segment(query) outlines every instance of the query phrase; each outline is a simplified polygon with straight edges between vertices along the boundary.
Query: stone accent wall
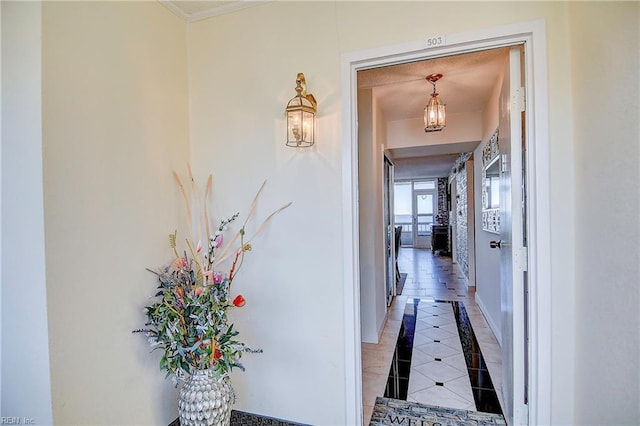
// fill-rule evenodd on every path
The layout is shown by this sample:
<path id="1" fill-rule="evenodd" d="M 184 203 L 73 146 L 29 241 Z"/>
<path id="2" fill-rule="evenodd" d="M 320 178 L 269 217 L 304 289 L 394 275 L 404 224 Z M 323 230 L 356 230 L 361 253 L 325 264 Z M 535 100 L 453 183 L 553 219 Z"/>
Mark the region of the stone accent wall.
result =
<path id="1" fill-rule="evenodd" d="M 447 194 L 448 180 L 445 176 L 445 178 L 437 178 L 437 204 L 436 223 L 444 225 L 448 225 L 449 219 Z"/>
<path id="2" fill-rule="evenodd" d="M 469 267 L 468 234 L 468 220 L 467 209 L 468 205 L 467 198 L 467 182 L 466 163 L 463 163 L 457 170 L 455 177 L 457 197 L 456 224 L 457 233 L 456 237 L 456 261 L 467 278 L 469 277 Z"/>

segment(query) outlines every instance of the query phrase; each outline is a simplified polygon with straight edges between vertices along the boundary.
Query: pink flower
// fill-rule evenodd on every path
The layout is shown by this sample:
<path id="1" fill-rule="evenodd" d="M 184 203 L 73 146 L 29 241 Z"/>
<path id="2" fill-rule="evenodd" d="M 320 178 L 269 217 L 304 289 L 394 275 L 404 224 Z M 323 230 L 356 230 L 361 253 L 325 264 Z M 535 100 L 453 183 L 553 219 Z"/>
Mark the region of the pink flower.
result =
<path id="1" fill-rule="evenodd" d="M 241 307 L 245 305 L 246 303 L 246 301 L 242 295 L 238 295 L 233 301 L 233 305 L 236 307 Z"/>
<path id="2" fill-rule="evenodd" d="M 216 284 L 220 284 L 222 281 L 222 273 L 218 272 L 213 272 L 213 282 Z"/>
<path id="3" fill-rule="evenodd" d="M 201 295 L 204 289 L 201 287 L 197 287 L 194 292 L 195 296 L 197 297 Z"/>
<path id="4" fill-rule="evenodd" d="M 201 241 L 199 241 L 196 248 L 196 253 L 200 253 L 202 249 L 202 245 Z"/>
<path id="5" fill-rule="evenodd" d="M 216 235 L 214 242 L 214 246 L 215 248 L 219 248 L 222 244 L 223 240 L 223 235 L 221 234 L 217 236 Z"/>

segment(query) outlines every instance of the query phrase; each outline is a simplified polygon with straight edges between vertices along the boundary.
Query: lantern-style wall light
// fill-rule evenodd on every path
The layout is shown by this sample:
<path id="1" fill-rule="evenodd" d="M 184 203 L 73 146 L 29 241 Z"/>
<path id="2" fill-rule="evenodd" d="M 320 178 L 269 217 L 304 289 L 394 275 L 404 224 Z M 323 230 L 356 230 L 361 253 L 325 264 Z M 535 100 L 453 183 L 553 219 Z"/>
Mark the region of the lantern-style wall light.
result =
<path id="1" fill-rule="evenodd" d="M 285 145 L 295 147 L 309 147 L 315 144 L 315 120 L 317 109 L 317 103 L 313 95 L 306 93 L 306 83 L 304 73 L 298 73 L 296 80 L 296 89 L 297 95 L 288 102 L 285 112 L 287 125 L 287 141 Z"/>
<path id="2" fill-rule="evenodd" d="M 424 110 L 424 118 L 425 132 L 431 132 L 440 131 L 446 126 L 446 117 L 445 106 L 438 97 L 438 93 L 436 91 L 436 83 L 442 76 L 442 74 L 431 74 L 425 78 L 433 85 L 433 92 Z"/>

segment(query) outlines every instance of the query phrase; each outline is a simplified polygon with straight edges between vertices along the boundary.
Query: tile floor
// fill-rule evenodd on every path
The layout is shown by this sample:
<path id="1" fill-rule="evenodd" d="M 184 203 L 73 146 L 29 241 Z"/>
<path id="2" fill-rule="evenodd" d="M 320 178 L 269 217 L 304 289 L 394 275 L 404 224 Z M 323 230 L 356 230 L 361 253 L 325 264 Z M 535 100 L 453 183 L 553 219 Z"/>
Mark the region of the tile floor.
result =
<path id="1" fill-rule="evenodd" d="M 401 248 L 398 256 L 399 270 L 408 274 L 401 296 L 395 298 L 388 312 L 388 317 L 379 344 L 362 343 L 364 424 L 368 424 L 376 398 L 384 395 L 398 335 L 407 303 L 413 304 L 414 297 L 421 299 L 417 315 L 411 363 L 407 401 L 458 409 L 476 410 L 473 394 L 458 335 L 451 303 L 428 303 L 436 300 L 459 301 L 463 303 L 475 334 L 501 405 L 501 363 L 500 348 L 474 299 L 474 288 L 467 288 L 465 278 L 457 265 L 453 264 L 450 257 L 434 255 L 427 249 Z"/>

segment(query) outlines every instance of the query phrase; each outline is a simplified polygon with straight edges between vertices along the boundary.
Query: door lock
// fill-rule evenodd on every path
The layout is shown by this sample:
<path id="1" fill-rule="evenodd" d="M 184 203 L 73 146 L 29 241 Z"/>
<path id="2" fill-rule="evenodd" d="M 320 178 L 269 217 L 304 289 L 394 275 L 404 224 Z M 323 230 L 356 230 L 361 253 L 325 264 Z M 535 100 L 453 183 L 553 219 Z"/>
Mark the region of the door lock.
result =
<path id="1" fill-rule="evenodd" d="M 500 240 L 496 241 L 490 241 L 490 243 L 489 243 L 491 248 L 501 248 L 502 241 Z"/>

